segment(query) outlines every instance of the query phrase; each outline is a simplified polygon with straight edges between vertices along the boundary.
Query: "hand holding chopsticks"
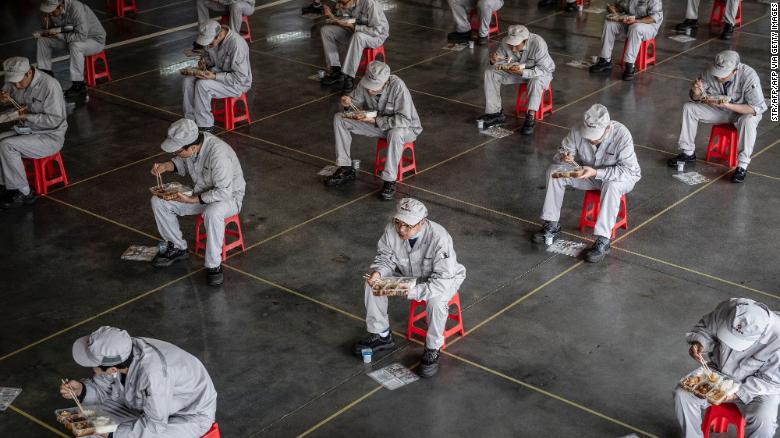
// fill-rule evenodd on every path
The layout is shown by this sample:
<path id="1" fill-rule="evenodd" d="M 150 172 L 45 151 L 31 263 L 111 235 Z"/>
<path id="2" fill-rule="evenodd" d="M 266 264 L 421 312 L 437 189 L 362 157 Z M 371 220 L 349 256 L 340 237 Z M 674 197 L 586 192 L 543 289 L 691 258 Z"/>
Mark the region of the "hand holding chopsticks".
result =
<path id="1" fill-rule="evenodd" d="M 65 395 L 66 393 L 69 394 L 76 404 L 81 414 L 84 415 L 84 410 L 78 399 L 78 396 L 76 395 L 74 390 L 70 383 L 67 379 L 61 379 L 62 385 L 60 389 L 61 394 Z M 62 390 L 65 389 L 65 391 Z"/>

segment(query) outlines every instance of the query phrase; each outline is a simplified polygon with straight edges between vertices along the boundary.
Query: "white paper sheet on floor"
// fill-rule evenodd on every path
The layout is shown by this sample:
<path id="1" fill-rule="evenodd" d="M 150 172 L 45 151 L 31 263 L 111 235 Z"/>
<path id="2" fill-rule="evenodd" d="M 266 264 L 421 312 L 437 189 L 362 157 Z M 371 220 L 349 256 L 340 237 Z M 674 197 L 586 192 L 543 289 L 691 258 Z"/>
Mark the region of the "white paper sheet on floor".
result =
<path id="1" fill-rule="evenodd" d="M 20 388 L 0 387 L 0 411 L 5 411 L 7 408 L 23 390 Z"/>
<path id="2" fill-rule="evenodd" d="M 156 246 L 152 246 L 132 245 L 122 254 L 121 258 L 122 260 L 139 261 L 149 261 L 153 260 L 155 256 L 159 253 L 159 248 Z"/>
<path id="3" fill-rule="evenodd" d="M 368 376 L 389 390 L 393 390 L 419 380 L 419 377 L 409 369 L 399 363 L 395 363 L 369 373 Z"/>
<path id="4" fill-rule="evenodd" d="M 442 48 L 442 50 L 455 51 L 460 51 L 466 48 L 467 46 L 466 44 L 454 43 L 449 43 Z"/>
<path id="5" fill-rule="evenodd" d="M 687 172 L 674 174 L 672 176 L 677 179 L 691 186 L 700 184 L 706 182 L 710 181 L 710 179 L 702 175 L 697 172 Z"/>
<path id="6" fill-rule="evenodd" d="M 581 69 L 588 69 L 593 65 L 592 62 L 585 60 L 573 60 L 568 62 L 567 61 L 566 65 L 576 68 Z"/>
<path id="7" fill-rule="evenodd" d="M 337 166 L 333 165 L 330 165 L 326 166 L 317 173 L 317 175 L 324 176 L 330 176 L 334 174 L 338 168 Z"/>
<path id="8" fill-rule="evenodd" d="M 590 7 L 588 8 L 583 10 L 583 12 L 591 13 L 596 14 L 601 14 L 607 11 L 606 10 L 605 8 L 597 7 Z"/>
<path id="9" fill-rule="evenodd" d="M 480 131 L 480 133 L 496 138 L 503 138 L 513 134 L 513 131 L 506 129 L 496 125 L 484 130 Z"/>
<path id="10" fill-rule="evenodd" d="M 674 36 L 669 36 L 668 38 L 675 41 L 682 43 L 686 43 L 689 42 L 694 41 L 697 39 L 687 35 L 676 35 Z"/>
<path id="11" fill-rule="evenodd" d="M 561 240 L 555 240 L 553 244 L 547 247 L 546 250 L 548 252 L 556 253 L 573 257 L 578 257 L 581 252 L 582 252 L 586 245 L 584 242 L 577 242 L 564 240 L 560 239 Z"/>

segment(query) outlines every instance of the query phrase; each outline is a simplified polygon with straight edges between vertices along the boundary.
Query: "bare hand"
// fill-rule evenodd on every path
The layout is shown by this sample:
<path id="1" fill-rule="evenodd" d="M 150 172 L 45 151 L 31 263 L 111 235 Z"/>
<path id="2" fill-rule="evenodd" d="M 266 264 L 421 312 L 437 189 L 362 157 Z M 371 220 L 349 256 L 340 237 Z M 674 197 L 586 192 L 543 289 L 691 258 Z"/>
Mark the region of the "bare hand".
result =
<path id="1" fill-rule="evenodd" d="M 637 23 L 637 19 L 633 18 L 628 17 L 630 18 L 626 18 L 623 20 L 623 24 L 630 25 Z"/>
<path id="2" fill-rule="evenodd" d="M 703 83 L 701 79 L 698 79 L 693 82 L 692 86 L 692 90 L 695 95 L 701 95 L 703 92 Z"/>
<path id="3" fill-rule="evenodd" d="M 161 175 L 166 172 L 173 171 L 174 167 L 172 162 L 167 162 L 163 163 L 154 163 L 151 170 L 151 174 L 155 176 Z"/>
<path id="4" fill-rule="evenodd" d="M 341 106 L 345 108 L 350 107 L 352 103 L 352 100 L 350 96 L 345 95 L 341 97 L 340 102 Z"/>
<path id="5" fill-rule="evenodd" d="M 376 122 L 376 118 L 374 117 L 368 117 L 364 115 L 362 115 L 357 119 L 366 123 L 375 124 Z"/>
<path id="6" fill-rule="evenodd" d="M 195 75 L 197 78 L 207 80 L 212 80 L 216 79 L 216 74 L 212 72 L 207 70 L 202 70 L 204 71 L 198 71 Z"/>
<path id="7" fill-rule="evenodd" d="M 380 273 L 375 271 L 370 275 L 366 281 L 367 284 L 372 287 L 374 286 L 375 282 L 381 278 L 381 274 Z"/>
<path id="8" fill-rule="evenodd" d="M 188 204 L 198 204 L 200 201 L 198 197 L 196 196 L 188 196 L 181 192 L 178 192 L 177 195 L 176 201 Z"/>
<path id="9" fill-rule="evenodd" d="M 70 380 L 66 383 L 62 383 L 60 387 L 60 393 L 63 398 L 68 399 L 72 399 L 73 397 L 71 393 L 71 390 L 77 397 L 81 395 L 84 387 L 82 383 L 75 380 Z"/>
<path id="10" fill-rule="evenodd" d="M 28 113 L 28 110 L 26 106 L 23 106 L 17 110 L 18 115 L 20 120 L 25 120 Z"/>
<path id="11" fill-rule="evenodd" d="M 568 152 L 564 152 L 561 156 L 561 160 L 566 163 L 572 164 L 574 163 L 574 159 L 570 152 L 566 151 Z"/>
<path id="12" fill-rule="evenodd" d="M 59 32 L 53 30 L 49 30 L 49 31 L 44 32 L 40 35 L 43 37 L 52 38 L 56 38 L 59 33 Z"/>
<path id="13" fill-rule="evenodd" d="M 323 5 L 323 15 L 327 18 L 333 19 L 334 17 L 331 8 L 327 5 Z"/>
<path id="14" fill-rule="evenodd" d="M 513 74 L 522 74 L 523 70 L 523 68 L 518 65 L 514 65 L 509 68 L 509 72 Z"/>
<path id="15" fill-rule="evenodd" d="M 704 359 L 701 354 L 703 350 L 703 345 L 695 341 L 690 344 L 689 355 L 695 360 L 700 363 L 704 363 Z"/>
<path id="16" fill-rule="evenodd" d="M 618 12 L 616 5 L 612 4 L 608 4 L 606 8 L 607 8 L 608 12 L 614 14 Z"/>
<path id="17" fill-rule="evenodd" d="M 207 60 L 201 57 L 198 61 L 197 67 L 201 70 L 205 70 L 208 68 L 208 64 Z"/>
<path id="18" fill-rule="evenodd" d="M 8 92 L 4 91 L 0 91 L 0 102 L 6 103 L 10 101 L 10 95 Z"/>
<path id="19" fill-rule="evenodd" d="M 582 166 L 582 171 L 581 175 L 577 176 L 576 179 L 585 179 L 589 178 L 594 177 L 597 175 L 597 171 L 593 168 L 588 166 Z"/>

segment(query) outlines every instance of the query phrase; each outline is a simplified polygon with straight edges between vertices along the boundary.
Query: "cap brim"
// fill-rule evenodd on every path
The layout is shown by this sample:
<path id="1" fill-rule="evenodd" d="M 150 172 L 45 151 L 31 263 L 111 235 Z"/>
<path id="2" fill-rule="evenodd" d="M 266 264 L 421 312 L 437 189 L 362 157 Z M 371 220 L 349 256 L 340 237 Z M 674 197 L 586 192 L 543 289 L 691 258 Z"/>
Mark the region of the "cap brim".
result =
<path id="1" fill-rule="evenodd" d="M 731 72 L 735 69 L 727 68 L 720 69 L 716 67 L 711 67 L 710 71 L 710 75 L 711 74 L 716 77 L 721 78 L 725 77 L 731 74 Z"/>
<path id="2" fill-rule="evenodd" d="M 17 83 L 21 81 L 24 77 L 26 73 L 27 72 L 14 73 L 10 73 L 6 72 L 5 75 L 5 81 L 11 83 Z"/>
<path id="3" fill-rule="evenodd" d="M 52 12 L 60 5 L 41 5 L 40 7 L 40 11 L 47 14 Z"/>
<path id="4" fill-rule="evenodd" d="M 215 39 L 216 35 L 209 35 L 206 34 L 202 35 L 198 35 L 196 42 L 199 45 L 204 47 L 210 45 L 213 41 Z"/>
<path id="5" fill-rule="evenodd" d="M 383 82 L 375 81 L 368 78 L 369 77 L 364 77 L 360 82 L 360 86 L 361 86 L 369 90 L 377 90 L 382 88 L 384 84 Z"/>
<path id="6" fill-rule="evenodd" d="M 743 351 L 747 349 L 755 343 L 759 339 L 752 340 L 739 337 L 735 336 L 728 327 L 720 327 L 717 332 L 718 339 L 732 349 L 736 351 Z"/>
<path id="7" fill-rule="evenodd" d="M 585 139 L 590 140 L 597 140 L 601 138 L 604 134 L 606 127 L 598 127 L 592 128 L 587 126 L 583 124 L 583 130 L 582 134 Z"/>
<path id="8" fill-rule="evenodd" d="M 502 42 L 509 45 L 516 46 L 524 42 L 525 40 L 520 37 L 514 36 L 507 36 L 503 38 Z"/>
<path id="9" fill-rule="evenodd" d="M 189 143 L 182 142 L 174 139 L 166 138 L 161 145 L 161 149 L 166 152 L 171 153 L 175 152 L 181 149 Z"/>
<path id="10" fill-rule="evenodd" d="M 84 367 L 96 367 L 101 365 L 100 361 L 91 354 L 88 349 L 88 344 L 89 336 L 84 336 L 75 341 L 72 348 L 72 354 L 76 363 Z"/>
<path id="11" fill-rule="evenodd" d="M 413 226 L 417 224 L 425 218 L 415 215 L 409 214 L 397 213 L 394 218 L 408 225 Z"/>

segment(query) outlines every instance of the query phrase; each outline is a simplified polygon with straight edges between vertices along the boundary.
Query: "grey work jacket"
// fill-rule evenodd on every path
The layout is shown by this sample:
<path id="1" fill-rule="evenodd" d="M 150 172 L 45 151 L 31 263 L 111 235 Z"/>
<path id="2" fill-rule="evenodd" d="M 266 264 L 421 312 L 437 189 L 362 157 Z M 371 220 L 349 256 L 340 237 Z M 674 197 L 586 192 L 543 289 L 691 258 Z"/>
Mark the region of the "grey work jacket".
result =
<path id="1" fill-rule="evenodd" d="M 376 96 L 371 96 L 366 88 L 359 85 L 350 93 L 350 97 L 356 107 L 361 107 L 377 112 L 376 125 L 385 132 L 394 128 L 407 128 L 419 136 L 423 129 L 410 93 L 404 82 L 398 76 L 390 75 L 381 93 Z"/>
<path id="2" fill-rule="evenodd" d="M 402 240 L 398 235 L 392 222 L 387 225 L 383 234 L 378 243 L 377 254 L 371 267 L 373 271 L 379 272 L 381 276 L 386 277 L 398 272 L 401 276 L 418 278 L 417 286 L 407 294 L 407 299 L 425 300 L 457 289 L 465 279 L 466 273 L 465 267 L 458 263 L 451 236 L 442 226 L 428 219 L 418 234 L 416 245 L 412 248 L 408 241 Z"/>
<path id="3" fill-rule="evenodd" d="M 344 17 L 351 17 L 356 19 L 355 28 L 355 32 L 363 33 L 373 37 L 379 37 L 385 40 L 389 35 L 389 24 L 384 13 L 383 4 L 374 0 L 356 0 L 350 8 L 338 8 L 333 15 Z"/>
<path id="4" fill-rule="evenodd" d="M 502 42 L 497 50 L 498 56 L 508 58 L 508 61 L 501 60 L 495 64 L 521 63 L 526 65 L 522 73 L 523 78 L 531 78 L 548 76 L 550 79 L 555 69 L 555 64 L 549 53 L 547 45 L 543 38 L 536 34 L 531 33 L 523 50 L 516 53 L 512 53 L 512 46 Z"/>
<path id="5" fill-rule="evenodd" d="M 661 0 L 618 0 L 616 4 L 622 9 L 624 13 L 635 16 L 638 19 L 650 16 L 655 21 L 651 25 L 655 28 L 656 32 L 660 27 L 663 20 L 663 5 Z"/>
<path id="6" fill-rule="evenodd" d="M 214 48 L 206 50 L 206 61 L 209 68 L 215 67 L 219 69 L 216 75 L 216 80 L 239 90 L 243 93 L 250 89 L 252 82 L 252 74 L 249 57 L 249 49 L 245 40 L 237 33 L 231 30 L 226 26 L 222 26 L 223 29 L 227 29 L 228 33 L 222 42 Z"/>
<path id="7" fill-rule="evenodd" d="M 63 143 L 68 126 L 67 121 L 66 106 L 62 89 L 58 81 L 52 77 L 34 68 L 33 79 L 27 88 L 20 90 L 6 82 L 3 88 L 16 102 L 27 107 L 28 113 L 22 125 L 32 129 L 32 134 L 46 134 L 54 136 Z"/>
<path id="8" fill-rule="evenodd" d="M 724 85 L 714 76 L 710 73 L 709 68 L 702 73 L 699 78 L 703 83 L 703 90 L 706 95 L 728 95 L 730 99 L 730 103 L 741 104 L 746 104 L 752 107 L 756 116 L 764 113 L 767 109 L 759 77 L 754 69 L 745 64 L 739 63 L 736 68 L 736 74 L 731 80 L 731 84 L 729 88 L 729 92 L 725 93 Z"/>
<path id="9" fill-rule="evenodd" d="M 64 0 L 64 13 L 58 17 L 50 16 L 52 23 L 56 26 L 72 25 L 74 28 L 73 32 L 61 33 L 56 37 L 68 43 L 79 42 L 89 40 L 93 40 L 105 45 L 106 37 L 106 32 L 102 25 L 93 11 L 86 5 L 77 0 Z"/>
<path id="10" fill-rule="evenodd" d="M 142 438 L 156 436 L 165 432 L 170 417 L 205 416 L 213 420 L 215 416 L 217 394 L 207 370 L 197 358 L 176 346 L 163 341 L 147 338 L 133 338 L 133 359 L 123 386 L 118 376 L 113 379 L 105 375 L 85 380 L 85 393 L 83 403 L 87 405 L 99 405 L 111 400 L 135 411 L 142 411 L 141 416 L 137 420 L 121 423 L 114 434 L 114 438 Z"/>
<path id="11" fill-rule="evenodd" d="M 239 161 L 233 149 L 226 143 L 219 138 L 208 133 L 204 133 L 204 140 L 200 150 L 197 154 L 185 159 L 178 157 L 172 159 L 178 173 L 182 176 L 189 174 L 194 183 L 193 194 L 199 197 L 202 203 L 207 204 L 220 201 L 235 200 L 240 211 L 245 191 L 245 182 Z"/>
<path id="12" fill-rule="evenodd" d="M 716 334 L 719 327 L 723 324 L 730 324 L 728 317 L 735 304 L 735 298 L 720 303 L 714 311 L 704 316 L 685 337 L 689 343 L 696 341 L 704 347 L 703 354 L 707 355 L 718 370 L 732 377 L 742 385 L 735 395 L 744 403 L 749 403 L 756 397 L 762 395 L 780 395 L 780 318 L 775 312 L 770 312 L 771 317 L 768 329 L 756 343 L 744 351 L 736 351 L 719 341 Z"/>
<path id="13" fill-rule="evenodd" d="M 559 153 L 555 158 L 557 162 L 561 162 L 560 155 L 567 152 L 582 165 L 594 168 L 597 172 L 595 179 L 605 181 L 625 182 L 630 181 L 635 183 L 641 179 L 641 172 L 635 152 L 632 136 L 626 127 L 613 119 L 610 123 L 610 129 L 598 147 L 593 146 L 582 134 L 584 127 L 580 124 L 571 129 L 569 133 L 562 143 Z"/>

